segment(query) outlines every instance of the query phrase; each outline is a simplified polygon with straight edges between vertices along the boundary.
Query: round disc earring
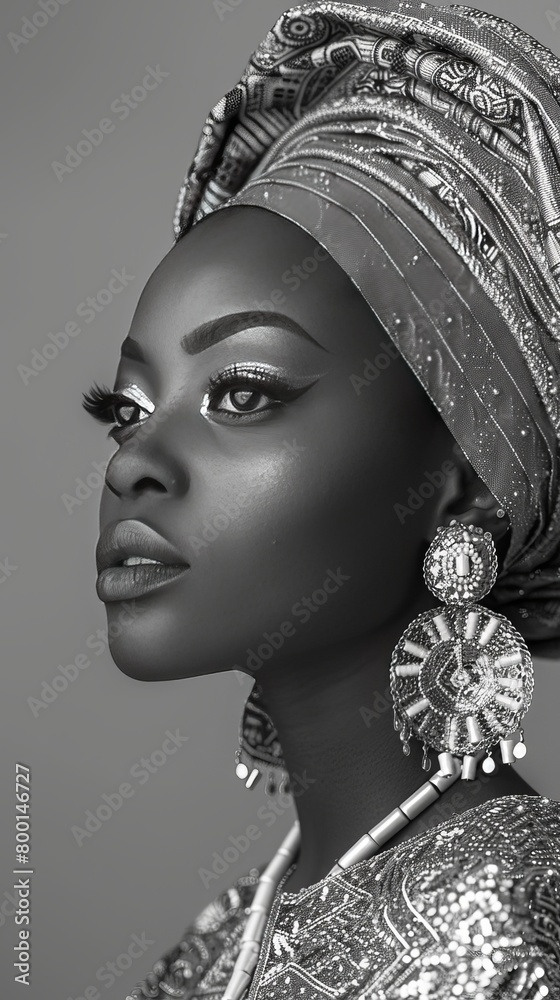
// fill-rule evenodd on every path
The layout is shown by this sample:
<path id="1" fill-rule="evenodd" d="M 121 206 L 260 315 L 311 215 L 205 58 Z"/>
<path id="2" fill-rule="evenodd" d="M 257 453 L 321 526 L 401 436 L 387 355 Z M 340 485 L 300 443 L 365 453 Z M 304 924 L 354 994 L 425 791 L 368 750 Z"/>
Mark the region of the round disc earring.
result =
<path id="1" fill-rule="evenodd" d="M 526 747 L 518 728 L 531 703 L 534 683 L 531 657 L 523 638 L 505 616 L 491 611 L 476 603 L 491 591 L 497 577 L 497 557 L 492 535 L 477 527 L 452 521 L 449 526 L 439 528 L 424 560 L 424 579 L 429 591 L 446 603 L 420 615 L 408 626 L 393 652 L 390 670 L 396 729 L 400 730 L 404 753 L 409 754 L 411 735 L 421 741 L 424 747 L 422 766 L 429 771 L 428 748 L 438 751 L 440 768 L 451 773 L 453 756 L 462 756 L 462 778 L 469 780 L 475 777 L 478 755 L 485 750 L 489 753 L 482 767 L 488 774 L 496 767 L 489 751 L 499 741 L 503 763 L 512 763 L 524 755 Z"/>

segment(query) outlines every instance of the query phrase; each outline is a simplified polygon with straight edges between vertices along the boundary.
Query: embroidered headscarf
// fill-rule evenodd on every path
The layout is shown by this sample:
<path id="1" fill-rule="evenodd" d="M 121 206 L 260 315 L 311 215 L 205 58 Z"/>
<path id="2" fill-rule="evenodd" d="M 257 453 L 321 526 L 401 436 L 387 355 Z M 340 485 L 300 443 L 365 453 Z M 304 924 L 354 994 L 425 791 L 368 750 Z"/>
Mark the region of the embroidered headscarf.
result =
<path id="1" fill-rule="evenodd" d="M 255 51 L 239 83 L 210 112 L 179 197 L 174 226 L 177 241 L 207 214 L 227 205 L 257 205 L 284 216 L 311 234 L 346 271 L 418 378 L 476 472 L 509 515 L 512 539 L 492 597 L 529 641 L 560 636 L 560 61 L 550 50 L 508 21 L 463 5 L 438 6 L 393 0 L 382 7 L 332 2 L 308 3 L 285 12 Z"/>

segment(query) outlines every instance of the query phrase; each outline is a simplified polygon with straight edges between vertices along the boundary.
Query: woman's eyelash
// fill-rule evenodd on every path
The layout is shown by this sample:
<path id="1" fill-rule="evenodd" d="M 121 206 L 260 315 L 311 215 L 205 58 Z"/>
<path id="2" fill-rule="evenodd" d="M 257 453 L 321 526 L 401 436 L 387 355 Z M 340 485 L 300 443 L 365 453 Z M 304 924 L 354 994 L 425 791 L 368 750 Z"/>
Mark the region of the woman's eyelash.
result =
<path id="1" fill-rule="evenodd" d="M 111 390 L 106 386 L 99 386 L 95 383 L 88 392 L 83 394 L 83 408 L 98 421 L 113 425 L 107 436 L 116 440 L 120 433 L 135 426 L 151 415 L 154 409 L 153 405 L 138 386 L 131 385 L 128 391 L 116 392 Z M 145 415 L 142 419 L 129 419 L 124 422 L 119 421 L 116 411 L 117 407 L 125 407 L 140 412 L 144 411 Z"/>
<path id="2" fill-rule="evenodd" d="M 315 380 L 309 377 L 288 376 L 265 365 L 248 365 L 235 364 L 208 377 L 208 403 L 213 406 L 227 391 L 244 386 L 248 386 L 265 395 L 269 394 L 280 402 L 287 401 L 296 397 L 312 385 Z"/>
<path id="3" fill-rule="evenodd" d="M 95 383 L 90 390 L 83 394 L 83 400 L 82 405 L 86 411 L 94 417 L 98 421 L 106 423 L 115 423 L 113 409 L 117 402 L 127 402 L 126 397 L 112 391 L 106 386 L 100 386 Z"/>

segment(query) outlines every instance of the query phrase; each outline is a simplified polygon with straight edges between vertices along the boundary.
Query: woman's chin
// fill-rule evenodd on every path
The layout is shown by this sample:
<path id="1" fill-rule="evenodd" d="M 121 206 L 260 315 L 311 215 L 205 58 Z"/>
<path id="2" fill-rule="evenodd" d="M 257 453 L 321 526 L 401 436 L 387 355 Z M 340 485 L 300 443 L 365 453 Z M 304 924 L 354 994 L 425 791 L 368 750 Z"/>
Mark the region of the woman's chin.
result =
<path id="1" fill-rule="evenodd" d="M 201 636 L 189 635 L 184 628 L 173 634 L 168 629 L 157 628 L 154 621 L 149 621 L 147 616 L 141 617 L 123 627 L 114 612 L 108 611 L 108 644 L 111 657 L 120 671 L 130 678 L 141 681 L 165 681 L 207 675 L 232 669 L 232 661 L 223 650 L 208 650 L 208 634 Z"/>

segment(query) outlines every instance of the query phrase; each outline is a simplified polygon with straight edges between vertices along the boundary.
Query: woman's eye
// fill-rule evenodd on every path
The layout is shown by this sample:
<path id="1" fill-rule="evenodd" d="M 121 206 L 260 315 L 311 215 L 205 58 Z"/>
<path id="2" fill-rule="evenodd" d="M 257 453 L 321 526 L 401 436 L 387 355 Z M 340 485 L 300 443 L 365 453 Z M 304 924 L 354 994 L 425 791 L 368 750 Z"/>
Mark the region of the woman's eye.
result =
<path id="1" fill-rule="evenodd" d="M 270 411 L 278 410 L 296 399 L 309 389 L 317 380 L 319 376 L 297 376 L 262 363 L 237 363 L 209 376 L 209 387 L 204 396 L 201 408 L 202 415 L 215 420 L 245 421 L 265 419 Z"/>
<path id="2" fill-rule="evenodd" d="M 112 425 L 108 436 L 116 440 L 118 435 L 127 428 L 131 428 L 145 421 L 155 411 L 155 405 L 138 385 L 130 383 L 124 390 L 114 391 L 105 386 L 100 386 L 95 383 L 88 392 L 83 394 L 83 407 L 95 419 L 103 423 Z"/>
<path id="3" fill-rule="evenodd" d="M 258 412 L 269 407 L 265 404 L 273 402 L 270 397 L 258 390 L 250 388 L 241 388 L 231 389 L 225 392 L 218 399 L 213 408 L 222 412 L 237 413 L 243 413 Z"/>
<path id="4" fill-rule="evenodd" d="M 147 417 L 150 415 L 137 404 L 131 403 L 118 403 L 113 406 L 113 411 L 116 424 L 120 427 L 125 427 L 138 422 L 140 419 L 140 413 L 145 412 Z"/>

